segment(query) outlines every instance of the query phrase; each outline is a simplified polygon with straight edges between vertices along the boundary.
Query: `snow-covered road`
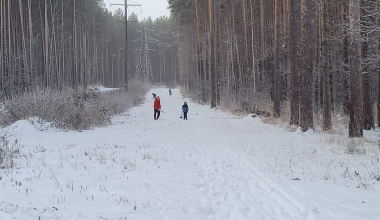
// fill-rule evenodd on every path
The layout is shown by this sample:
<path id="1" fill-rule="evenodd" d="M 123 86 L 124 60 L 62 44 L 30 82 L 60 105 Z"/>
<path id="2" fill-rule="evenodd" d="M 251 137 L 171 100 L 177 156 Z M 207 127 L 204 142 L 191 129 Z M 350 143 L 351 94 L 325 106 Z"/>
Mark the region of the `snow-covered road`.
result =
<path id="1" fill-rule="evenodd" d="M 171 97 L 166 88 L 153 88 L 147 95 L 144 103 L 119 116 L 113 117 L 111 126 L 81 132 L 49 130 L 40 131 L 28 121 L 19 121 L 14 126 L 22 147 L 13 169 L 0 171 L 0 220 L 17 219 L 140 219 L 237 220 L 278 220 L 298 219 L 302 220 L 333 219 L 351 220 L 366 219 L 380 219 L 380 197 L 378 184 L 369 177 L 370 171 L 380 167 L 376 151 L 361 155 L 348 155 L 325 144 L 325 136 L 312 132 L 307 133 L 293 132 L 264 123 L 258 118 L 235 116 L 193 103 L 187 99 L 183 99 L 179 91 L 175 89 Z M 153 92 L 160 96 L 163 113 L 159 120 L 153 120 Z M 180 120 L 182 103 L 188 101 L 189 109 L 188 121 Z M 367 178 L 366 188 L 356 188 L 358 180 L 353 171 L 361 173 L 361 182 Z M 354 170 L 357 164 L 368 163 L 368 172 L 362 169 Z"/>

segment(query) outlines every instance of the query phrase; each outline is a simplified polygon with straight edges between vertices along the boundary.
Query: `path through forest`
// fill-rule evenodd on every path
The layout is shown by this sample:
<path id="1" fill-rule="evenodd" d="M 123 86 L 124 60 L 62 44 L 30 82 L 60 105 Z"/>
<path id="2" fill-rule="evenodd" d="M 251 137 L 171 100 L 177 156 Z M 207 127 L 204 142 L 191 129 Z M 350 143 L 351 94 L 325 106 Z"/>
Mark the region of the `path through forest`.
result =
<path id="1" fill-rule="evenodd" d="M 235 116 L 194 103 L 182 97 L 179 90 L 175 89 L 170 97 L 167 88 L 153 88 L 147 95 L 144 103 L 131 109 L 127 113 L 113 118 L 111 126 L 80 132 L 57 130 L 53 128 L 43 129 L 37 124 L 31 124 L 29 120 L 19 121 L 12 126 L 22 146 L 14 168 L 0 171 L 0 219 L 142 219 L 187 219 L 191 220 L 232 219 L 314 220 L 321 219 L 379 219 L 380 190 L 376 180 L 372 181 L 369 174 L 376 169 L 376 153 L 367 149 L 367 153 L 349 155 L 325 142 L 325 135 L 314 133 L 290 132 L 285 129 L 262 123 L 259 118 Z M 153 92 L 160 96 L 163 113 L 159 120 L 153 120 Z M 188 121 L 180 120 L 182 104 L 185 100 L 189 105 Z M 359 181 L 367 183 L 365 188 L 359 185 Z M 360 181 L 353 171 L 360 172 Z M 365 171 L 363 163 L 367 164 Z"/>

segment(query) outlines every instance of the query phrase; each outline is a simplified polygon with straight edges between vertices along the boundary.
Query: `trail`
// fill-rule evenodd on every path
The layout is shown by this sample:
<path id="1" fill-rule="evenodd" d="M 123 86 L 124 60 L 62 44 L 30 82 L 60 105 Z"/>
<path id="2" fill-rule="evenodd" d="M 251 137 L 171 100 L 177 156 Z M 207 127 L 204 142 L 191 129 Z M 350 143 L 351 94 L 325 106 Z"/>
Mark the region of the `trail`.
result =
<path id="1" fill-rule="evenodd" d="M 263 161 L 274 161 L 276 156 L 268 156 L 270 152 L 295 139 L 291 134 L 288 139 L 278 140 L 287 132 L 273 126 L 264 124 L 257 118 L 235 116 L 202 106 L 183 98 L 178 89 L 172 89 L 173 95 L 169 96 L 168 90 L 163 88 L 153 88 L 147 95 L 144 103 L 131 109 L 127 113 L 113 118 L 110 126 L 81 132 L 48 130 L 43 132 L 36 130 L 30 123 L 23 121 L 18 123 L 19 139 L 22 144 L 21 155 L 16 161 L 15 168 L 2 175 L 0 187 L 0 219 L 87 219 L 192 219 L 207 220 L 211 219 L 250 220 L 291 220 L 342 219 L 346 218 L 345 209 L 337 214 L 322 201 L 310 199 L 295 188 L 274 180 L 274 175 L 266 170 Z M 153 120 L 153 104 L 152 91 L 160 97 L 163 112 L 158 120 Z M 185 100 L 189 106 L 188 121 L 180 119 L 182 105 Z M 374 208 L 379 201 L 373 199 Z M 15 181 L 23 182 L 18 186 Z M 59 188 L 57 182 L 63 189 Z"/>

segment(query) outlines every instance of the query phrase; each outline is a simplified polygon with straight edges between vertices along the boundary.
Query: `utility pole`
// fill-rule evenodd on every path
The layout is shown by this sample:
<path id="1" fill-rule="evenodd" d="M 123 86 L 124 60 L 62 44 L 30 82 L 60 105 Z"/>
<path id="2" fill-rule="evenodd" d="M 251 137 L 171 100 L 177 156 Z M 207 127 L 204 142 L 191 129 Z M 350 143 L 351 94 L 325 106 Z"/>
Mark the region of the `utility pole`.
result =
<path id="1" fill-rule="evenodd" d="M 139 4 L 128 4 L 128 2 L 129 1 L 125 0 L 125 4 L 111 4 L 111 6 L 113 5 L 117 5 L 121 6 L 124 5 L 125 7 L 125 34 L 126 38 L 125 53 L 125 74 L 124 87 L 126 93 L 128 90 L 128 16 L 127 9 L 128 11 L 128 6 L 134 6 L 141 7 L 141 5 Z"/>
<path id="2" fill-rule="evenodd" d="M 163 59 L 164 63 L 163 68 L 164 81 L 166 82 L 166 62 L 165 55 L 165 51 L 163 51 Z"/>
<path id="3" fill-rule="evenodd" d="M 162 52 L 157 53 L 159 54 L 160 62 L 160 85 L 162 81 Z"/>
<path id="4" fill-rule="evenodd" d="M 125 75 L 124 88 L 125 92 L 128 92 L 128 18 L 127 11 L 128 7 L 127 0 L 125 0 L 125 34 L 126 38 L 125 55 Z"/>
<path id="5" fill-rule="evenodd" d="M 210 27 L 210 31 L 211 57 L 211 80 L 211 108 L 215 108 L 216 106 L 216 49 L 216 40 L 217 32 L 216 34 L 215 13 L 215 7 L 214 0 L 209 0 Z"/>

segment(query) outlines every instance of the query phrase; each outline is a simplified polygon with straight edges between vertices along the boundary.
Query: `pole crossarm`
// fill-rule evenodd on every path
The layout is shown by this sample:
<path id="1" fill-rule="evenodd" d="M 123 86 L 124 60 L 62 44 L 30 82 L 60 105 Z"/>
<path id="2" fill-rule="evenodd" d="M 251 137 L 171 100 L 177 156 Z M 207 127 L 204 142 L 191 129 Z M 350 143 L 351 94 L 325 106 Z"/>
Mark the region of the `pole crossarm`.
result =
<path id="1" fill-rule="evenodd" d="M 112 7 L 112 5 L 121 6 L 132 6 L 141 7 L 141 4 L 110 4 Z"/>

